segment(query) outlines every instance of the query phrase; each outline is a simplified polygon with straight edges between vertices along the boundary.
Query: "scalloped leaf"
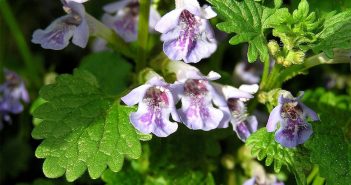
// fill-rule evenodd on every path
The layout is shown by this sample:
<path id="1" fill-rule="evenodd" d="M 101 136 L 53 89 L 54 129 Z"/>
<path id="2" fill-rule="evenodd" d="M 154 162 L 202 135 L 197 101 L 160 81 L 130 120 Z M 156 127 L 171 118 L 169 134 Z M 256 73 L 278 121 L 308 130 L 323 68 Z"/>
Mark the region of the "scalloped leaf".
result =
<path id="1" fill-rule="evenodd" d="M 293 157 L 294 157 L 296 150 L 294 149 L 285 148 L 275 141 L 274 137 L 274 133 L 267 132 L 266 128 L 261 128 L 261 129 L 257 131 L 250 136 L 246 142 L 246 145 L 250 147 L 253 156 L 257 157 L 257 159 L 261 161 L 265 159 L 265 163 L 267 167 L 273 164 L 275 173 L 278 173 L 283 165 L 292 165 L 294 161 Z"/>
<path id="2" fill-rule="evenodd" d="M 43 139 L 43 141 L 36 150 L 36 157 L 45 159 L 43 166 L 44 173 L 47 177 L 54 178 L 59 177 L 65 174 L 68 181 L 73 181 L 80 177 L 87 169 L 92 179 L 99 178 L 108 166 L 114 172 L 119 171 L 123 165 L 124 157 L 135 159 L 140 157 L 141 151 L 140 136 L 129 121 L 129 113 L 135 109 L 119 105 L 119 101 L 105 94 L 99 86 L 97 79 L 89 72 L 82 70 L 75 70 L 73 75 L 62 75 L 58 77 L 55 84 L 45 86 L 40 90 L 40 95 L 46 102 L 34 110 L 33 116 L 43 121 L 31 132 L 34 139 Z"/>

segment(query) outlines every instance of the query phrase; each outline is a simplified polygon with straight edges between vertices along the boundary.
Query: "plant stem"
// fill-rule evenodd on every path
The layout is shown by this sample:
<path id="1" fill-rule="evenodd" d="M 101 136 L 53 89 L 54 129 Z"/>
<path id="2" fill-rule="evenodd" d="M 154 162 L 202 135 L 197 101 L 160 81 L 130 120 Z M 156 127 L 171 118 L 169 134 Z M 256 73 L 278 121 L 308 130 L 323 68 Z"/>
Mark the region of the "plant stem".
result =
<path id="1" fill-rule="evenodd" d="M 91 36 L 94 36 L 99 37 L 105 40 L 113 50 L 120 53 L 125 56 L 134 60 L 136 59 L 134 52 L 130 46 L 120 37 L 111 29 L 89 14 L 85 14 L 90 28 Z"/>
<path id="2" fill-rule="evenodd" d="M 310 184 L 313 180 L 318 174 L 319 173 L 319 169 L 318 166 L 315 165 L 312 170 L 308 177 L 307 178 L 307 184 Z"/>
<path id="3" fill-rule="evenodd" d="M 284 70 L 274 79 L 273 80 L 276 86 L 279 86 L 284 82 L 300 74 L 313 67 L 324 64 L 335 64 L 350 63 L 350 57 L 349 55 L 350 51 L 346 50 L 336 50 L 334 51 L 335 55 L 333 60 L 329 58 L 323 53 L 307 58 L 303 64 L 299 65 L 295 65 L 288 68 Z"/>
<path id="4" fill-rule="evenodd" d="M 147 55 L 147 51 L 149 32 L 149 19 L 150 5 L 151 1 L 149 0 L 141 0 L 139 1 L 140 5 L 139 21 L 138 26 L 138 45 L 136 65 L 136 71 L 139 72 L 148 65 L 146 63 Z"/>
<path id="5" fill-rule="evenodd" d="M 325 179 L 319 176 L 317 176 L 313 182 L 313 184 L 311 185 L 324 185 L 325 181 Z"/>
<path id="6" fill-rule="evenodd" d="M 31 78 L 33 83 L 37 86 L 41 84 L 41 80 L 38 72 L 34 65 L 31 63 L 34 61 L 29 48 L 26 42 L 26 40 L 23 34 L 20 29 L 18 24 L 10 7 L 6 0 L 0 0 L 0 10 L 6 23 L 9 27 L 10 31 L 12 34 L 17 44 L 19 50 L 24 62 L 26 67 L 30 74 L 28 77 Z"/>
<path id="7" fill-rule="evenodd" d="M 275 64 L 272 70 L 270 76 L 269 74 L 267 85 L 266 83 L 266 88 L 267 90 L 271 90 L 275 88 L 277 88 L 275 82 L 275 80 L 280 73 L 281 71 L 281 66 L 276 64 Z"/>
<path id="8" fill-rule="evenodd" d="M 264 62 L 264 66 L 262 78 L 260 83 L 260 87 L 261 89 L 265 89 L 265 85 L 266 86 L 269 73 L 270 63 L 269 59 L 268 61 L 266 61 Z"/>

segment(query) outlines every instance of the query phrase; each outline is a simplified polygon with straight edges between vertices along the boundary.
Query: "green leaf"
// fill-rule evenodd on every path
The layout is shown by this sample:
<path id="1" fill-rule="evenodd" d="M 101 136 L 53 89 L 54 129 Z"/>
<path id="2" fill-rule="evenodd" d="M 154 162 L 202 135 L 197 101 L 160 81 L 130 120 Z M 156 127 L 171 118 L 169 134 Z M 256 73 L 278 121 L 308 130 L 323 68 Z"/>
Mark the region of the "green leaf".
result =
<path id="1" fill-rule="evenodd" d="M 89 55 L 83 58 L 80 68 L 88 71 L 92 73 L 97 79 L 101 88 L 108 94 L 115 95 L 121 92 L 127 88 L 128 83 L 130 79 L 132 67 L 129 63 L 116 53 L 108 51 L 104 51 L 106 52 L 94 53 Z"/>
<path id="2" fill-rule="evenodd" d="M 263 160 L 266 158 L 265 162 L 266 166 L 271 166 L 269 165 L 274 164 L 274 170 L 277 174 L 278 173 L 283 165 L 292 165 L 293 163 L 293 158 L 295 154 L 295 149 L 291 149 L 284 147 L 283 147 L 278 143 L 276 142 L 274 137 L 274 133 L 267 132 L 266 128 L 262 128 L 251 135 L 246 142 L 246 145 L 250 147 L 252 152 L 252 155 L 258 158 L 258 160 Z"/>
<path id="3" fill-rule="evenodd" d="M 129 113 L 135 109 L 119 105 L 119 100 L 115 100 L 104 93 L 100 88 L 97 79 L 90 73 L 83 70 L 75 70 L 74 75 L 62 75 L 58 77 L 55 84 L 44 86 L 40 92 L 40 96 L 47 102 L 39 106 L 33 113 L 34 117 L 43 120 L 41 124 L 34 128 L 32 135 L 34 139 L 44 139 L 36 150 L 36 157 L 45 159 L 43 166 L 44 173 L 47 177 L 54 178 L 59 177 L 65 174 L 68 181 L 73 181 L 80 177 L 87 169 L 91 178 L 95 179 L 101 176 L 107 166 L 113 171 L 116 172 L 120 170 L 123 164 L 124 156 L 135 159 L 141 155 L 141 146 L 138 135 L 136 131 L 129 121 Z"/>
<path id="4" fill-rule="evenodd" d="M 333 57 L 333 49 L 338 48 L 343 49 L 347 49 L 351 48 L 351 10 L 347 10 L 347 11 L 337 14 L 326 19 L 324 23 L 323 29 L 321 32 L 317 34 L 318 40 L 314 46 L 312 46 L 313 51 L 317 54 L 320 50 L 321 51 L 325 52 L 326 55 L 331 58 Z"/>
<path id="5" fill-rule="evenodd" d="M 316 104 L 305 102 L 312 108 L 320 114 L 320 122 L 313 125 L 314 134 L 305 145 L 310 151 L 310 156 L 311 162 L 318 164 L 320 175 L 326 179 L 327 184 L 340 185 L 350 184 L 351 180 L 351 152 L 350 137 L 346 135 L 350 130 L 351 120 L 350 111 L 345 111 L 329 105 L 321 103 L 320 104 Z"/>
<path id="6" fill-rule="evenodd" d="M 230 40 L 230 44 L 234 45 L 242 43 L 247 42 L 249 43 L 248 54 L 248 58 L 250 62 L 255 62 L 259 57 L 261 61 L 265 62 L 269 62 L 269 56 L 265 32 L 266 29 L 271 27 L 271 23 L 275 22 L 280 22 L 279 18 L 283 14 L 289 11 L 285 8 L 281 9 L 274 9 L 266 7 L 258 3 L 253 0 L 246 0 L 241 2 L 234 0 L 208 0 L 216 9 L 219 14 L 223 17 L 225 21 L 217 25 L 218 28 L 223 31 L 229 33 L 235 33 L 236 35 Z M 281 3 L 277 0 L 276 6 Z"/>
<path id="7" fill-rule="evenodd" d="M 115 173 L 110 170 L 105 171 L 102 176 L 103 181 L 107 184 L 105 185 L 142 185 L 143 180 L 141 174 L 129 167 L 128 168 L 124 168 L 121 172 Z"/>

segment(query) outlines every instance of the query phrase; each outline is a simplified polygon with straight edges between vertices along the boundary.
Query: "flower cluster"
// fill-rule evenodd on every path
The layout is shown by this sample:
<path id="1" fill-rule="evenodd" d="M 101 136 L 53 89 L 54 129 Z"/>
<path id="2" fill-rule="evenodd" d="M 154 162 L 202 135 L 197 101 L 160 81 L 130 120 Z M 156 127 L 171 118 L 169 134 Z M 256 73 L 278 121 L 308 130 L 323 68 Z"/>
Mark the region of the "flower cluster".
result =
<path id="1" fill-rule="evenodd" d="M 164 81 L 162 77 L 155 75 L 145 84 L 138 87 L 122 98 L 123 102 L 128 105 L 133 105 L 138 104 L 138 111 L 130 115 L 130 120 L 135 127 L 142 133 L 152 133 L 160 137 L 165 137 L 173 133 L 177 130 L 177 123 L 170 121 L 170 114 L 173 121 L 182 122 L 190 129 L 207 131 L 217 128 L 224 128 L 229 126 L 229 122 L 231 122 L 240 139 L 244 141 L 250 134 L 256 130 L 257 126 L 256 118 L 252 116 L 248 116 L 243 102 L 253 97 L 250 93 L 228 86 L 223 86 L 211 82 L 220 78 L 220 74 L 211 71 L 206 77 L 196 68 L 184 63 L 177 61 L 168 63 L 168 69 L 176 75 L 177 79 L 173 84 L 169 84 Z M 176 106 L 179 101 L 181 105 L 177 110 Z"/>
<path id="2" fill-rule="evenodd" d="M 267 132 L 273 132 L 277 127 L 278 122 L 280 123 L 280 127 L 276 133 L 275 138 L 277 142 L 286 147 L 294 147 L 305 142 L 312 134 L 312 126 L 306 121 L 308 116 L 314 121 L 318 121 L 319 119 L 318 115 L 312 110 L 305 105 L 300 101 L 303 96 L 303 91 L 300 96 L 295 98 L 288 92 L 284 93 L 279 96 L 278 104 L 272 111 L 269 117 L 267 125 Z"/>
<path id="3" fill-rule="evenodd" d="M 2 120 L 6 121 L 7 122 L 11 122 L 11 119 L 10 114 L 18 114 L 22 112 L 24 108 L 21 102 L 21 100 L 25 102 L 26 103 L 28 103 L 30 99 L 28 93 L 22 80 L 17 74 L 11 71 L 7 70 L 5 70 L 5 81 L 4 83 L 0 85 L 0 113 L 2 117 L 0 121 L 0 130 L 2 127 Z"/>

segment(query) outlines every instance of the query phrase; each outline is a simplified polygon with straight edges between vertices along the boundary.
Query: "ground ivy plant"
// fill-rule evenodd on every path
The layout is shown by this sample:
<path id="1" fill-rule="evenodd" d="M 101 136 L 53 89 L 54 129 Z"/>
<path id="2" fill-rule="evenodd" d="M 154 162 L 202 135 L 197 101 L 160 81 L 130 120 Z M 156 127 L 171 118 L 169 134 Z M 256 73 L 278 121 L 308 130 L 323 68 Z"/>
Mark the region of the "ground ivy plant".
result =
<path id="1" fill-rule="evenodd" d="M 25 105 L 32 101 L 30 112 L 33 117 L 32 138 L 40 141 L 33 155 L 43 161 L 42 172 L 48 179 L 39 178 L 31 184 L 85 184 L 90 182 L 100 184 L 207 184 L 280 185 L 285 184 L 312 185 L 345 185 L 351 183 L 351 79 L 349 74 L 351 51 L 351 8 L 347 0 L 329 1 L 302 0 L 290 2 L 281 0 L 125 0 L 102 2 L 91 0 L 63 0 L 55 2 L 63 8 L 62 16 L 55 19 L 46 27 L 33 30 L 31 43 L 49 51 L 64 52 L 73 45 L 87 51 L 71 74 L 58 74 L 54 71 L 29 67 L 23 78 L 15 72 L 7 68 L 1 72 L 0 101 L 1 128 L 12 122 L 14 114 L 21 114 L 25 109 Z M 0 9 L 11 31 L 19 31 L 7 1 L 0 0 Z M 20 46 L 25 61 L 32 57 L 26 44 Z M 104 14 L 100 17 L 89 11 L 105 3 L 98 11 Z M 330 70 L 346 73 L 329 76 Z M 23 147 L 18 139 L 13 139 L 19 147 Z M 35 93 L 28 93 L 26 86 L 33 89 Z M 325 83 L 323 75 L 328 75 L 329 81 Z M 0 154 L 5 157 L 11 155 L 5 151 Z M 16 42 L 23 43 L 20 35 Z M 5 165 L 6 161 L 1 160 L 0 166 Z"/>

